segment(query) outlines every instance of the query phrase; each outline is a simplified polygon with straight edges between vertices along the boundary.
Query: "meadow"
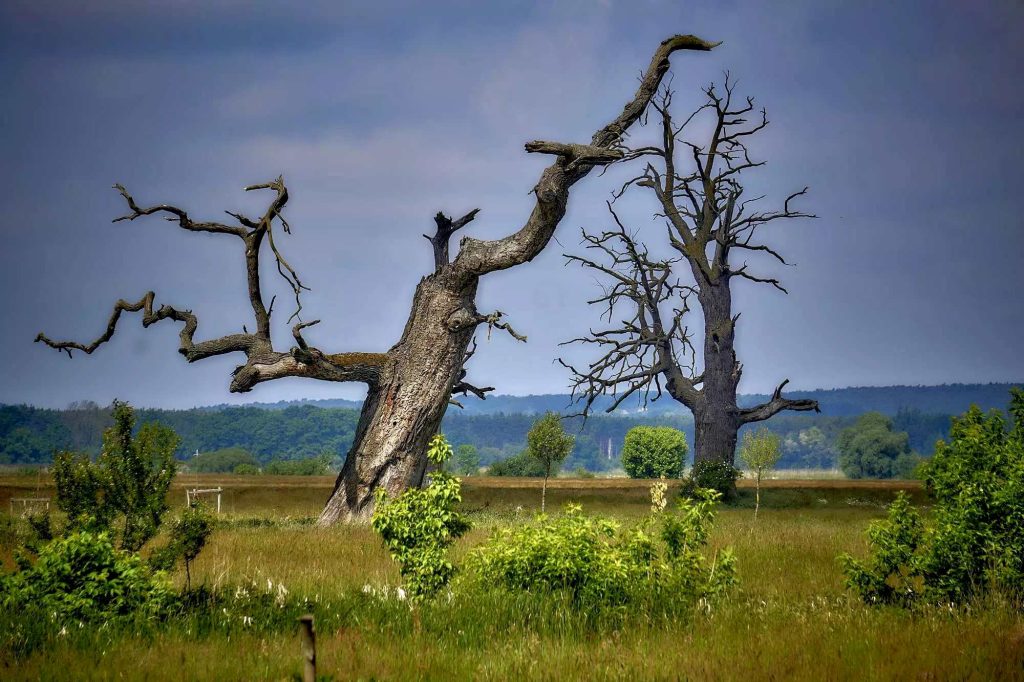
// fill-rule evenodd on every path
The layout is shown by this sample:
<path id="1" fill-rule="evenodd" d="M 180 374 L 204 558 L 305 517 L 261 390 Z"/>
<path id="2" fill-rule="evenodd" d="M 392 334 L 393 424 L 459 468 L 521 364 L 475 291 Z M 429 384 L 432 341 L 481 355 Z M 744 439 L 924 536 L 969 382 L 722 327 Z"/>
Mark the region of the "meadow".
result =
<path id="1" fill-rule="evenodd" d="M 860 556 L 866 551 L 864 529 L 902 489 L 918 504 L 928 503 L 918 483 L 897 481 L 775 480 L 763 484 L 761 515 L 754 521 L 750 483 L 743 480 L 736 504 L 721 507 L 711 545 L 732 548 L 738 558 L 739 585 L 725 600 L 679 618 L 651 617 L 639 612 L 595 620 L 555 600 L 493 596 L 440 598 L 415 610 L 394 595 L 400 576 L 379 539 L 368 526 L 315 527 L 311 522 L 334 482 L 331 478 L 179 475 L 169 495 L 173 510 L 184 506 L 184 488 L 224 486 L 223 513 L 209 544 L 193 567 L 193 583 L 217 589 L 287 590 L 288 595 L 305 595 L 318 606 L 318 671 L 328 679 L 515 679 L 870 680 L 874 679 L 973 680 L 1024 679 L 1024 617 L 996 598 L 961 609 L 929 607 L 913 611 L 863 605 L 845 586 L 836 556 L 846 551 Z M 291 679 L 302 669 L 297 626 L 244 621 L 262 615 L 224 614 L 240 624 L 220 629 L 192 622 L 130 630 L 103 627 L 61 634 L 27 657 L 0 656 L 0 679 L 216 679 L 220 680 Z M 464 507 L 475 527 L 456 547 L 457 558 L 503 525 L 528 522 L 539 506 L 539 480 L 464 478 Z M 649 511 L 648 482 L 619 479 L 555 479 L 548 489 L 549 510 L 577 501 L 588 511 L 631 523 Z M 0 510 L 7 513 L 10 498 L 53 495 L 45 478 L 3 475 L 0 479 Z M 10 547 L 2 548 L 5 570 L 13 567 Z"/>

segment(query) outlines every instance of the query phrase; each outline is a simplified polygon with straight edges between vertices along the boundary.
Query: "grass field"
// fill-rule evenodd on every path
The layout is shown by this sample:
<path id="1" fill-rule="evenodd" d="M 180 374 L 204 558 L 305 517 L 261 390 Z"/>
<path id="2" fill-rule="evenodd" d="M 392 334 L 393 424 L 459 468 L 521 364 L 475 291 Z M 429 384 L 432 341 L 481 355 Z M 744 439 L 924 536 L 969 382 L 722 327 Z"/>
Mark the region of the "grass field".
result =
<path id="1" fill-rule="evenodd" d="M 934 608 L 912 613 L 889 608 L 868 608 L 844 589 L 837 554 L 865 552 L 864 528 L 902 488 L 919 503 L 927 502 L 917 483 L 830 480 L 770 481 L 765 484 L 761 516 L 753 522 L 750 489 L 744 486 L 736 506 L 722 508 L 713 538 L 714 547 L 732 546 L 739 560 L 740 585 L 725 602 L 677 620 L 654 619 L 635 612 L 596 626 L 550 600 L 440 599 L 413 615 L 405 602 L 368 599 L 363 586 L 398 586 L 398 573 L 371 529 L 359 525 L 320 530 L 309 523 L 330 490 L 330 478 L 189 476 L 178 479 L 170 499 L 176 508 L 184 505 L 184 486 L 225 486 L 223 521 L 195 567 L 192 580 L 212 586 L 271 583 L 316 600 L 326 614 L 318 633 L 318 669 L 330 679 L 471 679 L 914 680 L 1024 680 L 1024 617 L 996 600 L 960 611 Z M 2 658 L 1 679 L 215 679 L 220 680 L 291 679 L 301 668 L 297 630 L 255 626 L 201 634 L 181 625 L 137 633 L 103 628 L 57 638 L 25 660 Z M 458 545 L 456 555 L 481 542 L 494 527 L 527 521 L 539 505 L 539 481 L 471 478 L 465 480 L 465 504 L 475 527 Z M 645 514 L 649 504 L 647 483 L 617 479 L 557 479 L 549 490 L 549 509 L 576 500 L 589 510 L 628 521 Z M 1 477 L 0 509 L 7 511 L 9 497 L 47 495 L 47 486 L 30 477 Z M 4 564 L 10 568 L 10 551 L 4 549 Z"/>

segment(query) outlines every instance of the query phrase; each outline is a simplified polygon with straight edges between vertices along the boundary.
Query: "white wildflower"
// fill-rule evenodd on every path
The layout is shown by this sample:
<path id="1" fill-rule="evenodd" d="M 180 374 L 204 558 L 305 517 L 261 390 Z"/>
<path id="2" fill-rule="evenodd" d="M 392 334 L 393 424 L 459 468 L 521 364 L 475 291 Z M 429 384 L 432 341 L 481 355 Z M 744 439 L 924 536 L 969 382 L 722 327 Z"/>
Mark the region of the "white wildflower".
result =
<path id="1" fill-rule="evenodd" d="M 406 592 L 402 587 L 398 587 L 395 592 L 397 600 L 404 601 L 406 598 Z"/>

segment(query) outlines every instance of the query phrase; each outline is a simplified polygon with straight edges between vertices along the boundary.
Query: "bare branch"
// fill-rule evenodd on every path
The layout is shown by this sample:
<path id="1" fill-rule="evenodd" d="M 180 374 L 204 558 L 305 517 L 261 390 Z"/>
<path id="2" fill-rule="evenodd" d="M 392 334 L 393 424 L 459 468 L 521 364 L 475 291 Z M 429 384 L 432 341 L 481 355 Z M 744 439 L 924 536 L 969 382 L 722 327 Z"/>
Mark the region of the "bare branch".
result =
<path id="1" fill-rule="evenodd" d="M 306 328 L 311 327 L 320 323 L 319 319 L 311 321 L 299 323 L 294 326 L 292 332 L 298 346 L 301 350 L 308 350 L 309 348 L 301 333 L 302 330 Z"/>
<path id="2" fill-rule="evenodd" d="M 251 238 L 253 243 L 247 250 L 248 271 L 250 286 L 250 296 L 259 323 L 261 314 L 257 306 L 260 288 L 259 282 L 258 258 L 260 241 L 265 233 L 275 259 L 278 272 L 291 288 L 295 297 L 296 309 L 289 318 L 289 322 L 298 317 L 302 309 L 301 294 L 302 290 L 310 290 L 301 281 L 297 273 L 280 252 L 274 240 L 273 223 L 277 218 L 286 234 L 291 234 L 291 227 L 280 212 L 290 197 L 282 176 L 278 176 L 274 181 L 247 186 L 244 191 L 252 191 L 262 189 L 271 189 L 276 192 L 276 196 L 253 232 Z M 266 333 L 269 337 L 269 314 Z"/>
<path id="3" fill-rule="evenodd" d="M 569 164 L 564 156 L 544 170 L 534 190 L 536 204 L 526 224 L 517 232 L 497 241 L 485 241 L 463 238 L 459 256 L 455 262 L 457 273 L 466 278 L 478 277 L 486 273 L 515 266 L 533 259 L 548 243 L 565 212 L 569 188 L 592 170 L 592 162 Z M 638 120 L 655 94 L 670 63 L 670 55 L 679 50 L 711 50 L 720 43 L 710 43 L 691 35 L 671 37 L 662 42 L 641 79 L 634 97 L 628 102 L 620 115 L 593 135 L 584 158 L 595 159 L 600 157 L 598 151 L 615 149 L 630 126 Z"/>
<path id="4" fill-rule="evenodd" d="M 465 380 L 467 374 L 466 365 L 476 352 L 477 346 L 475 335 L 472 340 L 472 345 L 464 355 L 461 369 L 458 378 L 452 388 L 451 393 L 453 395 L 460 394 L 465 396 L 469 393 L 473 394 L 481 400 L 486 400 L 486 393 L 494 391 L 495 387 L 478 387 Z M 462 404 L 450 397 L 449 402 L 454 405 L 460 408 L 465 408 Z"/>
<path id="5" fill-rule="evenodd" d="M 180 346 L 179 351 L 190 363 L 208 357 L 239 351 L 246 352 L 252 349 L 259 339 L 253 334 L 240 334 L 230 335 L 194 344 L 193 337 L 198 325 L 198 318 L 189 310 L 184 311 L 165 305 L 154 311 L 153 306 L 156 293 L 149 291 L 138 301 L 133 303 L 121 299 L 116 302 L 104 333 L 88 345 L 72 341 L 55 341 L 40 332 L 34 340 L 72 356 L 72 350 L 77 350 L 89 355 L 113 337 L 122 312 L 143 312 L 142 323 L 145 328 L 161 320 L 168 319 L 184 323 L 180 336 Z"/>
<path id="6" fill-rule="evenodd" d="M 766 420 L 782 411 L 788 410 L 797 411 L 813 411 L 820 414 L 820 408 L 817 400 L 807 399 L 790 400 L 782 397 L 782 390 L 790 379 L 786 379 L 776 388 L 770 400 L 755 407 L 740 410 L 739 417 L 742 423 L 749 423 Z"/>
<path id="7" fill-rule="evenodd" d="M 672 261 L 653 260 L 645 247 L 628 232 L 609 201 L 608 209 L 618 228 L 596 235 L 582 231 L 583 241 L 587 248 L 601 253 L 605 263 L 580 256 L 566 255 L 567 262 L 574 262 L 608 276 L 613 282 L 592 302 L 606 305 L 604 317 L 611 324 L 615 319 L 619 325 L 596 331 L 592 329 L 588 335 L 561 344 L 579 343 L 595 346 L 602 354 L 582 369 L 559 359 L 560 364 L 570 370 L 572 377 L 572 394 L 574 401 L 583 403 L 581 414 L 586 416 L 599 396 L 606 395 L 614 398 L 607 411 L 614 411 L 629 397 L 636 395 L 644 405 L 661 397 L 663 388 L 685 404 L 693 405 L 701 397 L 691 370 L 689 378 L 681 369 L 679 351 L 693 350 L 682 319 L 688 310 L 687 296 L 694 290 L 672 280 Z M 663 314 L 662 305 L 674 300 L 675 304 L 670 315 Z M 628 317 L 616 318 L 616 307 L 627 308 Z"/>
<path id="8" fill-rule="evenodd" d="M 486 315 L 479 315 L 476 319 L 477 323 L 486 323 L 488 326 L 488 332 L 487 337 L 489 342 L 491 335 L 491 331 L 494 327 L 505 331 L 516 340 L 524 343 L 527 342 L 527 336 L 519 334 L 513 329 L 509 323 L 499 321 L 505 314 L 500 310 Z"/>
<path id="9" fill-rule="evenodd" d="M 431 242 L 433 248 L 435 263 L 435 272 L 449 264 L 449 241 L 451 236 L 474 219 L 481 209 L 476 208 L 455 221 L 441 212 L 437 213 L 434 218 L 436 226 L 435 236 L 424 234 L 424 238 Z"/>
<path id="10" fill-rule="evenodd" d="M 171 221 L 177 221 L 182 228 L 187 230 L 235 235 L 244 238 L 248 231 L 243 227 L 236 227 L 214 222 L 201 222 L 197 223 L 191 220 L 186 211 L 172 205 L 162 204 L 144 208 L 139 207 L 123 185 L 117 183 L 112 186 L 120 193 L 127 203 L 131 212 L 123 216 L 116 218 L 111 222 L 132 221 L 139 217 L 161 212 L 172 214 L 177 218 L 166 218 Z"/>
<path id="11" fill-rule="evenodd" d="M 557 155 L 563 159 L 568 170 L 580 165 L 607 165 L 624 158 L 624 153 L 620 150 L 581 144 L 569 144 L 546 141 L 536 140 L 525 144 L 525 150 L 530 153 L 541 153 Z"/>

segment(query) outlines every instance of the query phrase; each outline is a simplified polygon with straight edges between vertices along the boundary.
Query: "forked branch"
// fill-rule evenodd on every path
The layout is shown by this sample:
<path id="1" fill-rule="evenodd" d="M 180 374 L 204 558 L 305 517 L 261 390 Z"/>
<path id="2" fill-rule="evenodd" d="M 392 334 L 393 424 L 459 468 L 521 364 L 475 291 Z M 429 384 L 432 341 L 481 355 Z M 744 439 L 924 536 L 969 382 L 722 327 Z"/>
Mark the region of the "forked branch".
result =
<path id="1" fill-rule="evenodd" d="M 259 257 L 262 243 L 265 236 L 274 255 L 279 274 L 289 283 L 296 297 L 297 307 L 293 319 L 301 309 L 300 292 L 307 288 L 273 242 L 274 225 L 280 225 L 287 234 L 291 228 L 281 212 L 288 200 L 288 191 L 283 179 L 279 177 L 272 181 L 247 187 L 246 191 L 270 189 L 276 194 L 264 214 L 257 221 L 237 213 L 227 212 L 240 223 L 234 226 L 213 222 L 196 222 L 182 209 L 165 203 L 142 208 L 122 185 L 115 185 L 131 211 L 113 222 L 132 221 L 139 217 L 162 213 L 168 214 L 168 219 L 186 230 L 235 235 L 243 240 L 249 298 L 256 323 L 256 331 L 233 334 L 198 342 L 193 339 L 199 324 L 195 313 L 166 305 L 154 310 L 155 293 L 149 291 L 137 302 L 119 300 L 115 305 L 103 334 L 89 343 L 54 340 L 40 332 L 35 340 L 71 356 L 75 350 L 89 355 L 113 337 L 123 312 L 142 312 L 142 323 L 145 328 L 166 318 L 181 323 L 179 352 L 190 362 L 234 352 L 243 352 L 247 361 L 233 370 L 232 392 L 243 392 L 262 382 L 288 376 L 302 376 L 332 381 L 356 381 L 374 384 L 388 365 L 388 355 L 372 353 L 347 353 L 328 355 L 308 345 L 300 331 L 319 322 L 299 323 L 292 329 L 297 346 L 289 352 L 275 351 L 271 343 L 270 322 L 273 304 L 269 309 L 264 305 L 260 279 Z"/>

